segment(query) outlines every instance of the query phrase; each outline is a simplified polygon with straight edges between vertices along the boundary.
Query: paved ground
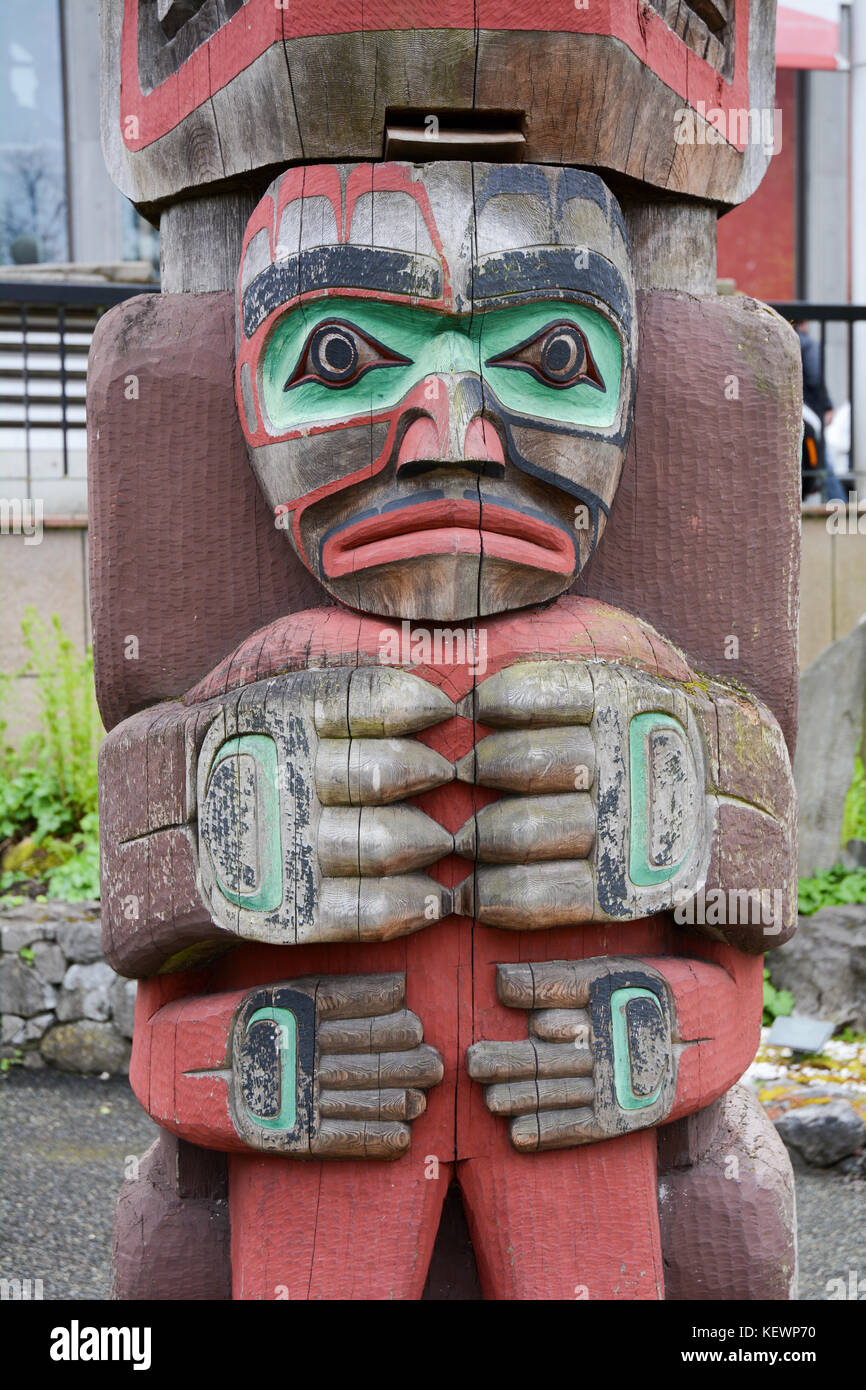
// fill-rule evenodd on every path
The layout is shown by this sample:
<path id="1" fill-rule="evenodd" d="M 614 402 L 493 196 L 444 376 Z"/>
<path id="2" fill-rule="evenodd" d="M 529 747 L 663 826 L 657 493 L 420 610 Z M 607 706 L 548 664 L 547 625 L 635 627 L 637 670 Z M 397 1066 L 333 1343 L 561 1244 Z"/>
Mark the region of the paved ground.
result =
<path id="1" fill-rule="evenodd" d="M 0 1160 L 0 1277 L 43 1280 L 43 1299 L 108 1299 L 113 1211 L 127 1156 L 140 1156 L 158 1132 L 122 1077 L 103 1081 L 53 1072 L 12 1069 L 0 1079 L 0 1133 L 3 1139 Z"/>
<path id="2" fill-rule="evenodd" d="M 0 1168 L 0 1278 L 42 1279 L 44 1299 L 107 1299 L 109 1290 L 108 1272 L 114 1204 L 128 1156 L 139 1156 L 152 1141 L 157 1129 L 140 1108 L 124 1079 L 98 1080 L 54 1073 L 12 1070 L 0 1079 L 0 1130 L 3 1140 Z M 864 1280 L 862 1293 L 866 1296 L 866 1184 L 828 1175 L 796 1174 L 800 1237 L 800 1297 L 809 1301 L 828 1298 L 827 1281 L 840 1278 L 849 1289 L 851 1271 Z"/>

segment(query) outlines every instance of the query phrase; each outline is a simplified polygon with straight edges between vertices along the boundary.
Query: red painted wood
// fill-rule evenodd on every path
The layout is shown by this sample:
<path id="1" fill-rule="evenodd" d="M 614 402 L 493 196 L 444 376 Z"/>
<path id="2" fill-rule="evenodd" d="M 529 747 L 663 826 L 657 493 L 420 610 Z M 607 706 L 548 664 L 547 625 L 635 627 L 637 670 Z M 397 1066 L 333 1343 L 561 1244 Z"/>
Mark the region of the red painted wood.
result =
<path id="1" fill-rule="evenodd" d="M 443 1203 L 453 1171 L 452 1165 L 440 1164 L 437 1177 L 425 1178 L 423 1155 L 411 1152 L 395 1163 L 329 1162 L 292 1163 L 269 1157 L 233 1154 L 229 1160 L 229 1192 L 234 1300 L 419 1300 L 423 1291 Z"/>
<path id="2" fill-rule="evenodd" d="M 487 649 L 485 678 L 517 660 L 548 657 L 578 660 L 583 658 L 627 661 L 650 674 L 678 681 L 692 680 L 693 674 L 679 650 L 642 620 L 595 599 L 565 595 L 543 609 L 506 614 L 464 625 L 486 634 Z M 409 651 L 413 626 L 366 616 L 336 607 L 329 609 L 311 609 L 284 617 L 255 633 L 184 696 L 184 703 L 194 704 L 281 672 L 324 666 L 378 663 L 381 653 L 392 648 L 394 637 Z M 450 666 L 415 663 L 407 656 L 412 673 L 444 690 L 455 702 L 462 698 L 481 677 L 465 661 Z M 415 625 L 419 630 L 430 631 L 422 624 Z"/>
<path id="3" fill-rule="evenodd" d="M 530 1163 L 506 1145 L 500 1153 L 458 1164 L 458 1174 L 484 1298 L 501 1300 L 659 1300 L 665 1295 L 657 1205 L 657 1150 L 655 1130 L 646 1130 L 583 1148 L 535 1155 Z"/>
<path id="4" fill-rule="evenodd" d="M 413 29 L 480 29 L 601 34 L 618 39 L 693 107 L 702 99 L 708 107 L 748 107 L 748 42 L 749 0 L 735 0 L 735 55 L 733 80 L 728 84 L 712 66 L 689 50 L 655 10 L 637 0 L 598 0 L 581 10 L 566 1 L 530 10 L 512 0 L 392 0 L 294 0 L 282 10 L 270 0 L 249 0 L 229 22 L 193 53 L 181 69 L 148 93 L 142 91 L 138 70 L 138 0 L 126 0 L 121 44 L 121 128 L 127 148 L 134 151 L 148 146 L 181 122 L 277 42 L 319 35 Z M 138 128 L 127 125 L 129 116 L 137 116 Z"/>

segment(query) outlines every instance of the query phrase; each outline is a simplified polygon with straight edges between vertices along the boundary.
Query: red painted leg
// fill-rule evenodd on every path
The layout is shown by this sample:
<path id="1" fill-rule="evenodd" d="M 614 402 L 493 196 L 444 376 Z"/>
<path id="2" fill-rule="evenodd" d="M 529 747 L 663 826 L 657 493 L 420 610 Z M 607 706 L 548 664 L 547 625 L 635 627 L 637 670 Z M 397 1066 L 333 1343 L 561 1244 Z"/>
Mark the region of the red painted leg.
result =
<path id="1" fill-rule="evenodd" d="M 663 1271 L 656 1197 L 656 1132 L 650 1129 L 577 1149 L 523 1156 L 510 1149 L 460 1163 L 458 1174 L 485 1299 L 508 1300 L 657 1300 L 664 1297 Z"/>
<path id="2" fill-rule="evenodd" d="M 240 1300 L 419 1300 L 423 1291 L 444 1200 L 453 1171 L 452 1165 L 426 1165 L 439 1175 L 426 1178 L 424 1155 L 410 1154 L 394 1163 L 334 1162 L 290 1162 L 268 1156 L 232 1155 L 229 1160 L 229 1196 L 232 1236 L 233 1299 Z"/>

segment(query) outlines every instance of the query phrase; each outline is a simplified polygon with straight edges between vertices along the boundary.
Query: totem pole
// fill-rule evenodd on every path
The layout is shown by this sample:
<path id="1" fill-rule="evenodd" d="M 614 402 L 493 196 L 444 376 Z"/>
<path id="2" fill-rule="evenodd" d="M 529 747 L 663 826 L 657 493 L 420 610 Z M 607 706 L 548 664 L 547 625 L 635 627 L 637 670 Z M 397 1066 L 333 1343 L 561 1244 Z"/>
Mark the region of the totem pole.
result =
<path id="1" fill-rule="evenodd" d="M 543 20 L 506 0 L 273 5 L 273 0 L 103 0 L 104 144 L 115 181 L 161 228 L 163 292 L 118 306 L 99 325 L 89 368 L 92 603 L 99 697 L 107 729 L 100 770 L 105 950 L 116 970 L 139 979 L 131 1082 L 162 1133 L 120 1195 L 115 1232 L 115 1295 L 121 1298 L 786 1299 L 795 1281 L 793 1182 L 784 1149 L 756 1102 L 737 1084 L 760 1038 L 763 952 L 789 938 L 795 923 L 795 806 L 789 759 L 796 705 L 799 353 L 793 332 L 764 305 L 715 292 L 715 219 L 755 189 L 771 152 L 749 131 L 749 110 L 772 111 L 774 6 L 739 0 L 546 6 Z M 475 1267 L 458 1272 L 454 1229 L 465 1219 Z"/>

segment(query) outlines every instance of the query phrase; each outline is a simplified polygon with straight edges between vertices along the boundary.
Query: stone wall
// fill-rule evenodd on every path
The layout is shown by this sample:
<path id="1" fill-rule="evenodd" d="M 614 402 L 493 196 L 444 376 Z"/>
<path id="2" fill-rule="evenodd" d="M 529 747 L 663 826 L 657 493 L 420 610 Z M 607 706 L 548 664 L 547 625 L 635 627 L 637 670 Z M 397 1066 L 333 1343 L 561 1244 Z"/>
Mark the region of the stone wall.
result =
<path id="1" fill-rule="evenodd" d="M 136 988 L 135 982 L 118 977 L 102 957 L 100 911 L 98 902 L 70 904 L 50 901 L 43 903 L 30 902 L 0 912 L 0 1056 L 27 1067 L 52 1066 L 65 1071 L 88 1073 L 125 1073 L 128 1069 Z"/>

